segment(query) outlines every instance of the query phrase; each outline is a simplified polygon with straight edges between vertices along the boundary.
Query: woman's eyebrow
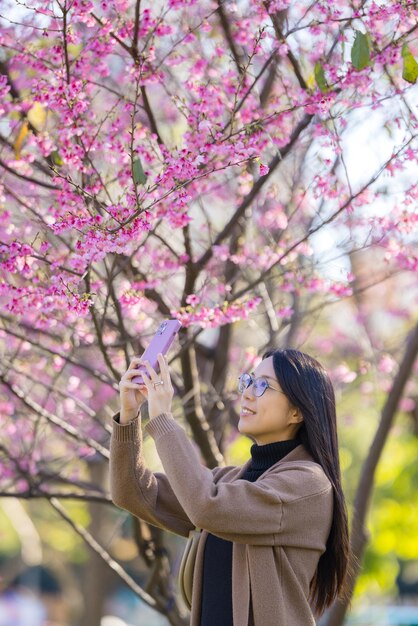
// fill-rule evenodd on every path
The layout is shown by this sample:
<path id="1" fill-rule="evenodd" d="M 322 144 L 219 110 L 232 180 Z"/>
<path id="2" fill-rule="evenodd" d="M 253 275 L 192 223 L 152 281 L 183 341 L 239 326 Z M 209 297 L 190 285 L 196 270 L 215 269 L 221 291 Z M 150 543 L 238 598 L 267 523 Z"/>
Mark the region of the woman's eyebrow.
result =
<path id="1" fill-rule="evenodd" d="M 272 379 L 270 380 L 275 380 L 274 378 L 267 375 L 262 374 L 261 376 L 265 378 Z M 254 376 L 255 375 L 254 372 L 250 372 L 250 375 Z"/>

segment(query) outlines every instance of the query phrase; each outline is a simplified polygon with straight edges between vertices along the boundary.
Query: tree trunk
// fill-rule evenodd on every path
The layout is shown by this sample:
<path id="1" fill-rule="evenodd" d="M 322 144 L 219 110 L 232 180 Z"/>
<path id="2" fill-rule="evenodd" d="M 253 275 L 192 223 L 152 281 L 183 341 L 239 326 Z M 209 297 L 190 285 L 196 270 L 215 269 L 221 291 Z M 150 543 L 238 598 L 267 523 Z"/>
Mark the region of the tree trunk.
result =
<path id="1" fill-rule="evenodd" d="M 346 600 L 335 602 L 321 620 L 321 626 L 342 626 L 353 593 L 356 580 L 360 571 L 363 554 L 368 538 L 365 523 L 373 490 L 375 471 L 397 411 L 398 405 L 410 376 L 418 353 L 418 323 L 408 338 L 405 353 L 383 408 L 380 422 L 366 459 L 363 466 L 355 498 L 352 523 L 351 542 L 353 557 L 351 565 L 352 569 L 348 584 L 348 596 Z"/>
<path id="2" fill-rule="evenodd" d="M 82 592 L 84 603 L 84 608 L 80 626 L 100 626 L 101 619 L 103 615 L 104 602 L 108 595 L 111 583 L 114 578 L 114 572 L 103 562 L 102 557 L 92 550 L 89 550 L 89 558 L 84 569 L 84 573 L 81 592 Z M 89 503 L 88 505 L 91 521 L 88 531 L 94 536 L 96 540 L 103 544 L 106 543 L 106 534 L 105 527 L 106 523 L 105 504 Z M 107 467 L 106 463 L 94 462 L 89 464 L 92 484 L 103 485 L 105 479 L 103 474 L 107 471 Z"/>

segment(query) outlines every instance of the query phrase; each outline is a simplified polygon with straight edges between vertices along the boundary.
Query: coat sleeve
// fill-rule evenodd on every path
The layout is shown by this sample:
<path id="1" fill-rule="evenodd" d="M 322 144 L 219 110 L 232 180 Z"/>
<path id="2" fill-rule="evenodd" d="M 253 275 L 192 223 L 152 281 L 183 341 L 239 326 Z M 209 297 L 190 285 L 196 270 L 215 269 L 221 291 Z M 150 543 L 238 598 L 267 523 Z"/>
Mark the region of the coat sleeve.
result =
<path id="1" fill-rule="evenodd" d="M 181 426 L 177 424 L 170 413 L 162 413 L 150 421 L 145 428 L 154 439 L 156 447 L 170 485 L 184 511 L 194 525 L 227 540 L 256 545 L 285 545 L 324 550 L 332 519 L 333 496 L 331 484 L 319 465 L 307 461 L 283 463 L 254 483 L 238 479 L 231 482 L 221 480 L 215 481 L 213 472 L 202 465 L 194 447 Z"/>
<path id="2" fill-rule="evenodd" d="M 118 506 L 128 511 L 143 520 L 153 525 L 183 536 L 188 536 L 189 531 L 195 527 L 179 502 L 164 473 L 152 473 L 146 466 L 142 451 L 143 437 L 139 418 L 121 426 L 118 413 L 113 419 L 113 427 L 110 448 L 110 489 L 112 501 Z"/>
<path id="3" fill-rule="evenodd" d="M 153 472 L 147 468 L 142 452 L 143 442 L 140 417 L 122 426 L 119 422 L 119 413 L 112 418 L 113 426 L 110 447 L 110 490 L 112 501 L 118 506 L 128 511 L 139 518 L 153 525 L 186 537 L 195 526 L 180 503 L 165 473 Z M 212 469 L 213 480 L 217 480 L 233 468 L 223 468 Z"/>

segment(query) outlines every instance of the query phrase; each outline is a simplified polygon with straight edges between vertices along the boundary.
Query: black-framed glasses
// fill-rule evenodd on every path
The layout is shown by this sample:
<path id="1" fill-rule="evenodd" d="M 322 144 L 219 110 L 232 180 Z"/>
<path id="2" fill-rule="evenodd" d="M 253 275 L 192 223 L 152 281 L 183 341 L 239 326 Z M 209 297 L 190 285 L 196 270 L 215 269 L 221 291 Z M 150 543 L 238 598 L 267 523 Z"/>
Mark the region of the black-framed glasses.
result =
<path id="1" fill-rule="evenodd" d="M 264 377 L 253 378 L 249 373 L 243 373 L 238 380 L 238 390 L 241 394 L 251 385 L 253 386 L 252 389 L 253 394 L 257 397 L 261 397 L 268 388 L 279 392 L 284 394 L 284 392 L 271 386 L 266 378 Z"/>

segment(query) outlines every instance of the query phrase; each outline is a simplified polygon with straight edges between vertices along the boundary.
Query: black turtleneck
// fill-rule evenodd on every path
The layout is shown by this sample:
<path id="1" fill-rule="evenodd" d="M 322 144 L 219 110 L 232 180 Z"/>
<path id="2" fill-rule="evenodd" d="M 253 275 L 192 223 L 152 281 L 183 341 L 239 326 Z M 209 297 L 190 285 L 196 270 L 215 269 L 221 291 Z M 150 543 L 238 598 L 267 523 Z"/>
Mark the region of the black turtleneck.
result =
<path id="1" fill-rule="evenodd" d="M 202 592 L 201 613 L 200 626 L 233 626 L 232 602 L 232 542 L 224 540 L 209 533 L 206 541 L 204 554 Z M 290 440 L 282 441 L 261 445 L 255 444 L 251 445 L 251 463 L 239 480 L 246 480 L 253 483 L 269 468 L 283 458 L 302 442 L 298 438 Z"/>

